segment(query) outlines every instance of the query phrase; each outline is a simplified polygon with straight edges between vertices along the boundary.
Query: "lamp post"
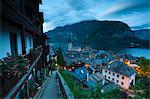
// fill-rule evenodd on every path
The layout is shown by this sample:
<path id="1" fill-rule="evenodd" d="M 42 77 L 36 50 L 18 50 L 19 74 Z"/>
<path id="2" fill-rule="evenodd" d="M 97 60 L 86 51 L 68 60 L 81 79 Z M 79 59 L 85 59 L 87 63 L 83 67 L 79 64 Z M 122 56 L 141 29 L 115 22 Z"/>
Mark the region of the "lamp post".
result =
<path id="1" fill-rule="evenodd" d="M 58 71 L 59 69 L 59 65 L 56 63 L 55 65 L 57 69 Z"/>

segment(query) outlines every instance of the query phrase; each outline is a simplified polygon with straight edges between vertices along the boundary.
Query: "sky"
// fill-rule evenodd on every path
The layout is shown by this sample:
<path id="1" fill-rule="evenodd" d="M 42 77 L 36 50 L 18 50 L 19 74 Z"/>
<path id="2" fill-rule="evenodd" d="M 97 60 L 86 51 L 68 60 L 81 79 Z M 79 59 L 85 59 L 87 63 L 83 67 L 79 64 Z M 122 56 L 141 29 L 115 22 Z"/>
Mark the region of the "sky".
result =
<path id="1" fill-rule="evenodd" d="M 66 25 L 75 23 L 86 20 L 97 20 L 101 21 L 106 20 L 114 20 L 121 21 L 127 24 L 131 27 L 132 30 L 142 29 L 146 29 L 150 28 L 150 1 L 148 0 L 42 0 L 42 5 L 40 5 L 40 11 L 44 12 L 44 22 L 43 26 L 44 32 L 47 32 L 48 30 L 52 30 L 56 28 L 57 27 L 64 26 Z"/>

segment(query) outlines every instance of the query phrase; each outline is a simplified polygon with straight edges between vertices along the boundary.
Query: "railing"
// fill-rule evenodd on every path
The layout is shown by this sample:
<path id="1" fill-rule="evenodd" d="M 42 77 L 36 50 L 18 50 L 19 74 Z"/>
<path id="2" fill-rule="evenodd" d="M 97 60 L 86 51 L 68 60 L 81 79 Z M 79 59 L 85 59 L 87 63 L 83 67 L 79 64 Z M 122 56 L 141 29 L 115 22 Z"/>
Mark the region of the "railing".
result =
<path id="1" fill-rule="evenodd" d="M 46 55 L 48 55 L 50 51 L 49 49 L 49 45 L 48 45 L 44 47 L 44 51 Z"/>
<path id="2" fill-rule="evenodd" d="M 67 85 L 65 81 L 59 72 L 58 70 L 57 73 L 57 77 L 59 81 L 59 85 L 61 97 L 62 95 L 64 99 L 75 99 L 72 93 Z"/>
<path id="3" fill-rule="evenodd" d="M 15 88 L 14 86 L 12 90 L 10 90 L 10 92 L 6 95 L 5 99 L 7 99 L 14 98 L 18 93 L 18 91 L 19 93 L 23 85 L 25 85 L 27 90 L 26 90 L 28 95 L 27 99 L 29 97 L 29 93 L 28 82 L 28 78 L 30 74 L 31 74 L 33 70 L 37 65 L 37 64 L 41 58 L 42 54 L 42 51 L 32 64 L 29 69 L 27 73 L 27 74 L 24 75 L 15 86 Z"/>

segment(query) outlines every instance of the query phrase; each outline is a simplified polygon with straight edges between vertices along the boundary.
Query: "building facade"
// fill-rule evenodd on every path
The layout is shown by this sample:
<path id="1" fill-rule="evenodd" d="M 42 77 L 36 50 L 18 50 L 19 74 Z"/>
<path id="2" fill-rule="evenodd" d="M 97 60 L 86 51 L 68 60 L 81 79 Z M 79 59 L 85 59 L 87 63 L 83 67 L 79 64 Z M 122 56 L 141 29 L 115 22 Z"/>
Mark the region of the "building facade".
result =
<path id="1" fill-rule="evenodd" d="M 39 12 L 39 5 L 41 2 L 41 0 L 1 0 L 0 14 L 1 18 L 0 25 L 1 26 L 0 33 L 0 50 L 2 54 L 0 54 L 0 59 L 6 57 L 7 57 L 8 52 L 11 55 L 21 54 L 20 55 L 24 54 L 28 54 L 31 48 L 41 45 L 37 43 L 37 40 L 41 40 L 38 38 L 42 37 L 43 29 L 43 13 L 41 12 Z"/>
<path id="2" fill-rule="evenodd" d="M 106 79 L 117 84 L 121 87 L 125 89 L 129 89 L 130 86 L 135 84 L 135 78 L 136 74 L 134 70 L 126 65 L 119 61 L 116 61 L 112 63 L 108 66 L 102 69 L 102 75 L 106 76 L 105 77 L 105 79 Z"/>
<path id="3" fill-rule="evenodd" d="M 25 57 L 30 63 L 29 67 L 28 68 L 32 70 L 30 72 L 26 70 L 26 71 L 29 76 L 30 77 L 34 77 L 34 82 L 40 84 L 39 81 L 44 78 L 46 70 L 47 67 L 48 69 L 50 59 L 49 56 L 49 45 L 48 38 L 43 32 L 43 23 L 44 21 L 42 12 L 39 12 L 39 5 L 43 2 L 40 0 L 0 0 L 0 66 L 6 69 L 3 64 L 3 60 L 8 58 L 9 60 L 8 56 L 15 56 L 13 57 L 20 56 Z M 28 80 L 29 80 L 28 76 L 25 78 L 25 77 L 11 76 L 10 74 L 9 78 L 5 77 L 5 75 L 12 71 L 17 71 L 21 72 L 24 70 L 16 69 L 20 66 L 16 67 L 11 70 L 0 71 L 0 97 L 15 98 L 16 93 L 20 93 L 20 90 L 25 89 L 26 89 L 26 94 L 24 97 L 22 94 L 22 98 L 27 98 L 33 95 L 29 95 L 29 91 Z M 41 50 L 34 54 L 30 51 L 34 49 L 35 50 L 39 49 Z M 21 82 L 20 87 L 15 84 L 18 83 L 20 79 L 21 79 L 24 78 Z M 22 88 L 23 89 L 18 89 L 14 91 L 13 88 L 14 86 L 18 88 Z M 14 93 L 9 93 L 12 92 L 13 89 Z M 21 75 L 24 76 L 23 72 Z M 11 69 L 11 66 L 8 68 Z M 8 81 L 12 81 L 11 83 Z"/>

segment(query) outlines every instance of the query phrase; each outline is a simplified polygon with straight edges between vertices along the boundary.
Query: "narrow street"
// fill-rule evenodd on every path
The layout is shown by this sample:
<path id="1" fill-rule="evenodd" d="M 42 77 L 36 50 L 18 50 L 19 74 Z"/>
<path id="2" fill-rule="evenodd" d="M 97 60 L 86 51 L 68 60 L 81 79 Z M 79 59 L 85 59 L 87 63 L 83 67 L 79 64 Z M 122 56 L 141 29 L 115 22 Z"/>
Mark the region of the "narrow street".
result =
<path id="1" fill-rule="evenodd" d="M 58 86 L 59 88 L 58 82 L 56 78 L 56 76 L 57 72 L 55 71 L 53 71 L 53 73 L 49 79 L 48 77 L 48 80 L 45 85 L 46 88 L 45 89 L 43 93 L 40 98 L 41 99 L 60 99 L 59 94 L 59 90 Z"/>

